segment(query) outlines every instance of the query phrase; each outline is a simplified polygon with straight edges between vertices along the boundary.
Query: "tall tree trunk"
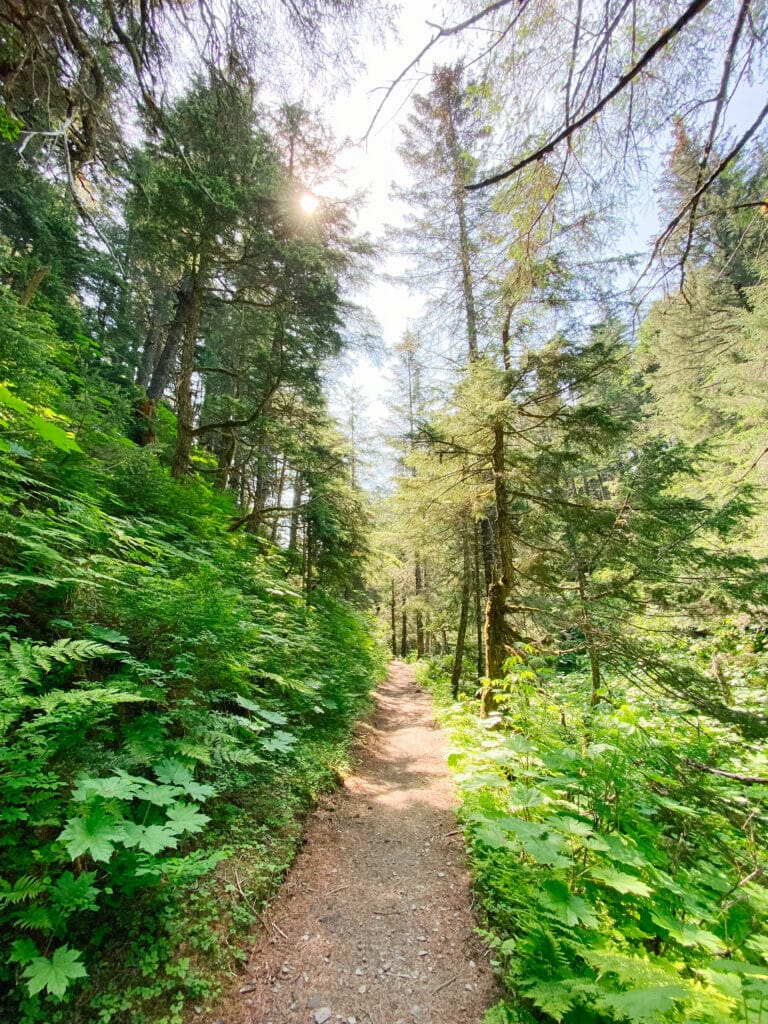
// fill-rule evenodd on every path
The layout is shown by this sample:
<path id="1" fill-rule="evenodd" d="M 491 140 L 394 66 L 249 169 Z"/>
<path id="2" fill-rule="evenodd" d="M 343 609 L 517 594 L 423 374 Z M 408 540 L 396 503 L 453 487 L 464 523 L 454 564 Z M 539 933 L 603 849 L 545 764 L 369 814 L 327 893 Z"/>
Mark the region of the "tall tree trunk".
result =
<path id="1" fill-rule="evenodd" d="M 407 631 L 407 612 L 404 604 L 402 608 L 401 629 L 400 655 L 404 660 L 408 652 Z"/>
<path id="2" fill-rule="evenodd" d="M 494 707 L 492 685 L 503 678 L 503 665 L 507 658 L 506 643 L 509 632 L 506 623 L 507 600 L 512 588 L 513 578 L 514 556 L 511 519 L 509 514 L 506 481 L 504 424 L 499 419 L 494 425 L 494 442 L 492 456 L 498 549 L 498 557 L 496 577 L 489 588 L 486 606 L 485 641 L 488 684 L 484 687 L 482 697 L 482 714 L 487 715 Z"/>
<path id="3" fill-rule="evenodd" d="M 275 505 L 279 508 L 281 505 L 285 481 L 287 466 L 287 461 L 284 457 L 281 461 L 281 465 L 275 497 Z M 281 518 L 280 514 L 274 514 L 270 535 L 270 539 L 273 544 L 276 543 Z"/>
<path id="4" fill-rule="evenodd" d="M 180 370 L 176 388 L 177 440 L 171 466 L 172 476 L 178 479 L 186 476 L 189 472 L 191 464 L 191 454 L 194 435 L 194 414 L 192 388 L 192 379 L 196 365 L 196 351 L 198 330 L 202 306 L 202 274 L 200 268 L 192 279 L 186 320 L 183 333 L 180 358 Z"/>
<path id="5" fill-rule="evenodd" d="M 397 645 L 396 622 L 396 592 L 394 579 L 391 579 L 391 586 L 390 611 L 391 624 L 391 647 L 393 657 L 397 657 Z"/>
<path id="6" fill-rule="evenodd" d="M 216 477 L 215 480 L 216 487 L 225 491 L 229 484 L 236 451 L 236 438 L 233 430 L 222 435 L 222 445 L 219 453 Z"/>
<path id="7" fill-rule="evenodd" d="M 457 73 L 452 69 L 445 69 L 443 86 L 444 92 L 446 142 L 451 164 L 454 209 L 458 223 L 457 241 L 461 275 L 467 334 L 467 344 L 469 360 L 474 362 L 478 357 L 477 318 L 471 260 L 472 250 L 467 221 L 466 192 L 466 169 L 457 134 L 455 118 L 456 104 L 461 102 Z"/>
<path id="8" fill-rule="evenodd" d="M 576 567 L 581 615 L 582 628 L 590 664 L 591 682 L 591 706 L 596 706 L 602 697 L 602 682 L 599 651 L 597 646 L 587 598 L 585 573 L 582 561 L 577 561 Z"/>
<path id="9" fill-rule="evenodd" d="M 425 652 L 424 641 L 424 636 L 423 615 L 420 604 L 417 603 L 415 615 L 416 633 L 416 640 L 417 658 L 422 658 Z M 415 595 L 418 602 L 420 602 L 423 592 L 423 574 L 420 559 L 417 552 L 415 562 Z"/>
<path id="10" fill-rule="evenodd" d="M 458 698 L 468 617 L 471 585 L 471 564 L 469 551 L 468 524 L 465 523 L 462 532 L 462 550 L 463 570 L 460 614 L 451 679 L 451 691 L 454 701 Z"/>
<path id="11" fill-rule="evenodd" d="M 474 605 L 477 649 L 477 675 L 478 681 L 486 675 L 485 661 L 484 634 L 484 620 L 483 616 L 484 596 L 487 592 L 487 587 L 483 588 L 481 577 L 481 555 L 479 534 L 481 525 L 475 523 L 473 529 L 474 555 L 473 563 L 474 571 Z"/>
<path id="12" fill-rule="evenodd" d="M 190 472 L 192 447 L 194 435 L 194 414 L 192 394 L 192 379 L 196 365 L 196 350 L 198 330 L 202 306 L 203 287 L 202 268 L 193 277 L 188 315 L 183 336 L 180 371 L 176 389 L 177 439 L 171 466 L 172 476 L 178 479 L 185 477 Z"/>
<path id="13" fill-rule="evenodd" d="M 298 534 L 300 519 L 300 512 L 303 495 L 303 483 L 300 473 L 295 474 L 293 486 L 293 497 L 290 524 L 288 550 L 296 550 L 298 546 Z"/>
<path id="14" fill-rule="evenodd" d="M 164 343 L 150 331 L 144 343 L 150 349 L 143 354 L 144 371 L 146 375 L 146 393 L 139 405 L 137 412 L 138 425 L 136 442 L 142 446 L 153 443 L 156 439 L 155 422 L 157 403 L 169 384 L 194 306 L 193 296 L 195 275 L 189 270 L 184 273 L 177 289 L 174 313 Z"/>
<path id="15" fill-rule="evenodd" d="M 306 600 L 309 604 L 313 584 L 314 558 L 314 544 L 311 526 L 311 523 L 307 523 L 305 540 L 306 548 L 305 573 L 305 584 Z"/>

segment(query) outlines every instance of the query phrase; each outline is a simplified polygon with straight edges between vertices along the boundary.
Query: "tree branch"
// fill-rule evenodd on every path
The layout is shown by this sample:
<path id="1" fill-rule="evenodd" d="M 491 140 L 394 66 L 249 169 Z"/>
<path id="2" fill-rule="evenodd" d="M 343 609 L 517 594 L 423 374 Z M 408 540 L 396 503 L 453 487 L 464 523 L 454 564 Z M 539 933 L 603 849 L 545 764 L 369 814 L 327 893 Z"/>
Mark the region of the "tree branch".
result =
<path id="1" fill-rule="evenodd" d="M 528 4 L 528 0 L 496 0 L 478 13 L 455 25 L 447 28 L 440 27 L 420 51 L 386 88 L 385 93 L 374 114 L 365 133 L 360 141 L 364 142 L 368 139 L 381 112 L 393 92 L 406 76 L 421 60 L 432 47 L 441 39 L 451 37 L 470 27 L 487 16 L 514 2 L 518 3 L 519 9 L 512 22 L 517 21 L 523 11 Z"/>
<path id="2" fill-rule="evenodd" d="M 713 0 L 694 0 L 678 20 L 656 39 L 637 62 L 621 77 L 613 88 L 596 104 L 580 117 L 568 124 L 551 140 L 506 170 L 464 187 L 469 191 L 475 191 L 496 184 L 513 176 L 526 167 L 541 160 L 555 149 L 560 143 L 569 138 L 578 130 L 597 116 L 607 104 L 626 88 L 680 32 L 688 24 L 710 4 Z"/>
<path id="3" fill-rule="evenodd" d="M 700 762 L 686 758 L 684 762 L 700 771 L 734 780 L 742 783 L 746 785 L 768 785 L 768 778 L 764 777 L 744 775 L 710 767 Z"/>

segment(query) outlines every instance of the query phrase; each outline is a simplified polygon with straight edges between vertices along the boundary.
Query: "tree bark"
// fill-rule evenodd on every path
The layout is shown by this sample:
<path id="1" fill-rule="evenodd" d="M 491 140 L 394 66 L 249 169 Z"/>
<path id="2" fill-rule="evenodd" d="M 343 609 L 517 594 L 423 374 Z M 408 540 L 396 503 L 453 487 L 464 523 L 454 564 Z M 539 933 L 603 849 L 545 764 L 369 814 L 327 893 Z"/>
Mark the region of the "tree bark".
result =
<path id="1" fill-rule="evenodd" d="M 19 303 L 21 307 L 27 307 L 37 292 L 41 283 L 50 270 L 50 265 L 42 265 L 37 268 L 28 281 L 20 298 Z"/>
<path id="2" fill-rule="evenodd" d="M 471 246 L 467 221 L 466 198 L 466 175 L 455 122 L 455 107 L 461 98 L 459 90 L 458 71 L 446 68 L 441 71 L 441 83 L 444 99 L 446 142 L 450 160 L 454 208 L 458 223 L 458 253 L 461 270 L 462 288 L 466 320 L 468 357 L 471 363 L 478 358 L 477 318 L 471 262 Z"/>
<path id="3" fill-rule="evenodd" d="M 288 550 L 292 551 L 297 549 L 298 545 L 298 534 L 300 518 L 300 511 L 303 495 L 303 482 L 300 474 L 296 473 L 293 485 L 293 496 L 289 535 Z"/>
<path id="4" fill-rule="evenodd" d="M 460 614 L 451 679 L 451 692 L 454 700 L 458 699 L 459 688 L 462 670 L 463 656 L 469 609 L 471 582 L 471 564 L 469 551 L 468 530 L 466 523 L 462 532 L 462 550 L 463 570 Z"/>
<path id="5" fill-rule="evenodd" d="M 203 291 L 202 272 L 200 267 L 192 280 L 188 313 L 183 334 L 180 371 L 176 389 L 177 440 L 171 466 L 172 477 L 179 479 L 184 478 L 190 472 L 192 444 L 194 437 L 194 413 L 192 397 L 192 379 L 196 365 L 196 350 L 198 329 L 202 307 L 202 297 Z"/>
<path id="6" fill-rule="evenodd" d="M 391 579 L 391 586 L 390 612 L 391 624 L 391 648 L 393 657 L 397 657 L 396 611 L 396 592 L 394 579 Z"/>
<path id="7" fill-rule="evenodd" d="M 483 604 L 483 593 L 481 577 L 481 556 L 479 535 L 480 529 L 479 523 L 475 523 L 473 528 L 474 558 L 473 562 L 474 602 L 477 652 L 477 676 L 478 680 L 484 677 L 486 672 L 485 664 Z"/>
<path id="8" fill-rule="evenodd" d="M 503 666 L 507 656 L 507 639 L 510 633 L 506 624 L 506 612 L 507 600 L 512 588 L 514 568 L 514 555 L 511 519 L 509 513 L 505 471 L 505 442 L 503 421 L 497 420 L 493 427 L 494 439 L 492 457 L 498 550 L 498 559 L 496 567 L 496 577 L 489 588 L 486 606 L 485 641 L 488 683 L 483 687 L 481 714 L 486 715 L 495 707 L 492 689 L 493 683 L 503 679 Z"/>
<path id="9" fill-rule="evenodd" d="M 415 615 L 416 635 L 416 642 L 417 658 L 423 658 L 425 651 L 424 638 L 423 614 L 419 604 L 417 604 Z M 415 594 L 417 602 L 421 599 L 423 592 L 423 572 L 418 552 L 415 561 L 415 570 L 414 574 L 415 590 Z"/>

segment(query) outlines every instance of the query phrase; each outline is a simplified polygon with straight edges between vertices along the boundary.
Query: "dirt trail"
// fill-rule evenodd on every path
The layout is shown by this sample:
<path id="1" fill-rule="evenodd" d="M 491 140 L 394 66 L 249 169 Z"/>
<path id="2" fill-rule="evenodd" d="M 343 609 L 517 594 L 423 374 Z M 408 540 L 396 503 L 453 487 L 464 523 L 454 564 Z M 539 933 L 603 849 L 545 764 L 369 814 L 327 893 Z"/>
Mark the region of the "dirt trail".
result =
<path id="1" fill-rule="evenodd" d="M 473 932 L 469 878 L 453 812 L 456 800 L 444 759 L 444 738 L 435 725 L 429 697 L 415 685 L 412 668 L 396 661 L 376 696 L 377 709 L 361 735 L 359 768 L 339 792 L 324 801 L 307 823 L 306 842 L 269 913 L 269 923 L 251 957 L 240 988 L 215 1012 L 224 1024 L 339 1024 L 476 1024 L 494 1000 L 495 989 L 486 954 Z"/>

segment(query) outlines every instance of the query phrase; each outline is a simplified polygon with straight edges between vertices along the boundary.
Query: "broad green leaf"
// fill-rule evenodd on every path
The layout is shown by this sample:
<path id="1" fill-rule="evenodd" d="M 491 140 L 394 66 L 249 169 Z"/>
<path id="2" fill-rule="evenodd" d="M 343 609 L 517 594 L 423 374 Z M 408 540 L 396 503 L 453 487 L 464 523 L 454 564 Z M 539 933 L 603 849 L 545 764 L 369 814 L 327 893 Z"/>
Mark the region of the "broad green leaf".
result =
<path id="1" fill-rule="evenodd" d="M 283 725 L 287 723 L 288 719 L 285 715 L 265 708 L 253 701 L 237 693 L 234 698 L 237 704 L 244 709 L 250 711 L 263 720 L 275 725 Z"/>
<path id="2" fill-rule="evenodd" d="M 58 449 L 65 452 L 81 452 L 82 450 L 75 440 L 71 432 L 67 432 L 49 420 L 37 414 L 33 414 L 28 421 L 33 430 L 44 440 L 48 442 Z"/>
<path id="3" fill-rule="evenodd" d="M 512 845 L 506 832 L 496 823 L 488 820 L 484 824 L 473 830 L 473 837 L 476 841 L 490 849 L 511 849 Z"/>
<path id="4" fill-rule="evenodd" d="M 620 836 L 611 834 L 612 835 L 601 835 L 601 839 L 607 846 L 612 860 L 629 866 L 640 867 L 646 866 L 648 862 L 644 856 L 634 847 L 630 845 L 627 840 Z"/>
<path id="5" fill-rule="evenodd" d="M 521 845 L 526 854 L 532 858 L 535 863 L 554 868 L 562 868 L 570 866 L 572 860 L 563 854 L 563 846 L 561 838 L 555 834 L 546 835 L 542 838 L 533 837 L 521 839 Z"/>
<path id="6" fill-rule="evenodd" d="M 110 628 L 98 625 L 92 625 L 87 627 L 87 631 L 90 636 L 107 644 L 126 645 L 130 643 L 130 638 L 119 632 Z"/>
<path id="7" fill-rule="evenodd" d="M 116 820 L 105 812 L 103 808 L 98 807 L 93 809 L 87 817 L 77 817 L 68 819 L 66 826 L 58 837 L 59 841 L 63 841 L 71 858 L 75 859 L 87 853 L 96 861 L 108 862 L 114 852 L 115 844 L 124 838 L 123 823 Z"/>
<path id="8" fill-rule="evenodd" d="M 79 779 L 79 784 L 72 794 L 73 799 L 78 802 L 84 802 L 94 796 L 99 796 L 106 800 L 114 799 L 128 801 L 134 798 L 140 790 L 143 780 L 135 778 L 124 773 L 119 773 L 105 778 L 93 778 L 87 777 Z"/>
<path id="9" fill-rule="evenodd" d="M 502 776 L 490 772 L 474 771 L 461 776 L 459 781 L 462 790 L 466 792 L 474 792 L 486 788 L 490 788 L 505 789 L 508 785 L 508 780 Z"/>
<path id="10" fill-rule="evenodd" d="M 18 412 L 25 413 L 29 413 L 33 410 L 29 404 L 15 395 L 4 385 L 0 383 L 0 403 Z"/>
<path id="11" fill-rule="evenodd" d="M 569 815 L 552 815 L 547 818 L 545 822 L 547 826 L 560 833 L 581 838 L 591 836 L 593 829 L 592 825 L 587 822 Z"/>
<path id="12" fill-rule="evenodd" d="M 535 787 L 529 787 L 522 785 L 517 785 L 511 788 L 508 795 L 510 808 L 514 811 L 536 808 L 543 806 L 552 802 L 550 797 L 541 790 Z"/>
<path id="13" fill-rule="evenodd" d="M 647 884 L 634 876 L 609 868 L 598 868 L 591 868 L 591 876 L 607 885 L 618 892 L 625 894 L 633 894 L 646 897 L 650 895 L 653 891 Z"/>
<path id="14" fill-rule="evenodd" d="M 165 784 L 147 782 L 136 792 L 136 799 L 143 800 L 157 806 L 169 806 L 176 802 L 179 797 L 184 795 L 185 791 L 181 787 Z"/>
<path id="15" fill-rule="evenodd" d="M 675 1002 L 687 995 L 687 990 L 679 985 L 666 985 L 654 987 L 641 988 L 619 993 L 604 995 L 600 1000 L 601 1006 L 612 1011 L 616 1015 L 637 1024 L 658 1024 L 661 1016 L 674 1008 Z"/>
<path id="16" fill-rule="evenodd" d="M 550 880 L 544 883 L 538 897 L 537 902 L 565 925 L 572 927 L 582 924 L 590 928 L 598 927 L 598 920 L 593 907 L 583 898 L 573 894 L 564 883 L 558 880 Z"/>
<path id="17" fill-rule="evenodd" d="M 138 848 L 147 853 L 154 855 L 167 848 L 176 848 L 178 844 L 178 831 L 165 826 L 152 825 L 145 827 L 139 826 L 140 831 L 137 843 Z"/>
<path id="18" fill-rule="evenodd" d="M 196 782 L 191 771 L 181 762 L 174 760 L 166 760 L 160 762 L 152 768 L 159 782 L 178 786 L 188 795 L 197 800 L 203 800 L 215 793 L 214 787 Z"/>
<path id="19" fill-rule="evenodd" d="M 260 743 L 261 747 L 268 751 L 275 753 L 287 753 L 296 745 L 297 739 L 294 735 L 278 729 L 273 732 L 269 735 L 260 739 Z"/>
<path id="20" fill-rule="evenodd" d="M 8 958 L 11 963 L 18 963 L 23 964 L 29 962 L 40 955 L 39 950 L 35 942 L 27 937 L 13 942 L 11 946 L 11 951 Z"/>
<path id="21" fill-rule="evenodd" d="M 719 959 L 711 963 L 712 969 L 718 972 L 767 977 L 768 975 L 768 966 L 759 965 L 748 962 L 729 959 Z"/>
<path id="22" fill-rule="evenodd" d="M 87 972 L 81 961 L 81 952 L 66 945 L 54 950 L 52 958 L 35 957 L 22 973 L 27 982 L 27 988 L 30 995 L 35 995 L 44 990 L 55 997 L 63 996 L 71 981 L 87 976 Z"/>
<path id="23" fill-rule="evenodd" d="M 681 922 L 658 908 L 652 908 L 651 913 L 651 918 L 658 926 L 667 931 L 670 937 L 684 947 L 700 947 L 714 953 L 722 951 L 726 948 L 725 943 L 718 936 L 695 925 Z"/>
<path id="24" fill-rule="evenodd" d="M 200 813 L 197 804 L 178 804 L 167 811 L 168 819 L 166 826 L 176 834 L 180 834 L 185 832 L 196 833 L 202 831 L 210 819 L 207 815 Z"/>

